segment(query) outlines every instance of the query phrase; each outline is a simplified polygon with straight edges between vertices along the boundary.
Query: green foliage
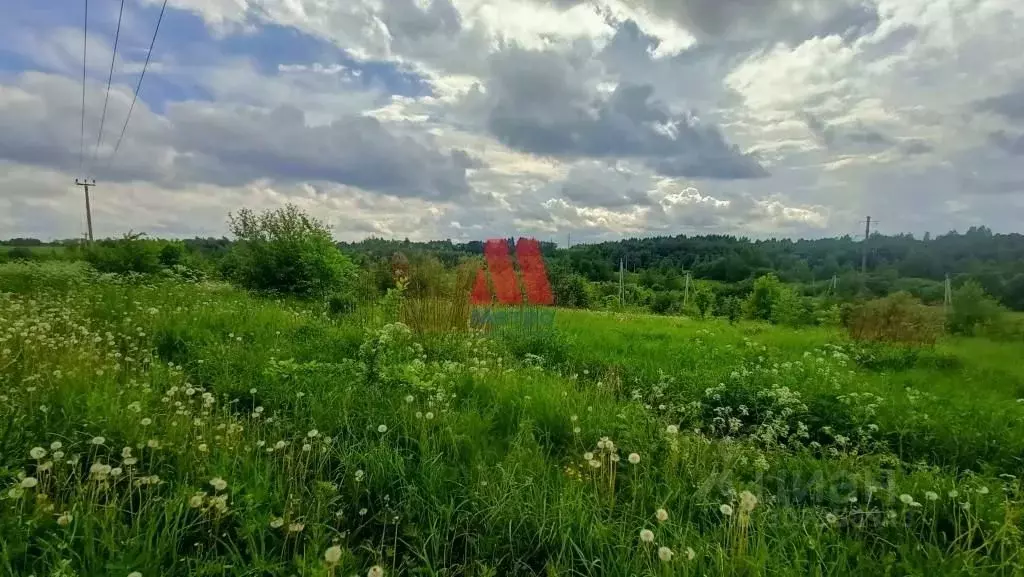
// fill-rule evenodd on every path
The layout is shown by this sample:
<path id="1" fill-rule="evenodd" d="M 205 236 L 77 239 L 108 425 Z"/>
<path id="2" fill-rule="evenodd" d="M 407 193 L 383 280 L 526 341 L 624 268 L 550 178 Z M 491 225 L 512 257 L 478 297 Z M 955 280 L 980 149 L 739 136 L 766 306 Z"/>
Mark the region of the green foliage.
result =
<path id="1" fill-rule="evenodd" d="M 162 266 L 170 268 L 184 264 L 186 252 L 184 244 L 178 241 L 169 241 L 164 244 L 159 253 L 159 261 Z"/>
<path id="2" fill-rule="evenodd" d="M 712 314 L 716 298 L 714 290 L 711 286 L 705 283 L 694 283 L 693 302 L 701 318 L 706 318 Z"/>
<path id="3" fill-rule="evenodd" d="M 786 287 L 781 283 L 775 274 L 766 274 L 755 280 L 752 291 L 744 304 L 744 308 L 748 317 L 756 320 L 773 321 L 773 309 L 780 299 Z"/>
<path id="4" fill-rule="evenodd" d="M 85 259 L 99 272 L 118 274 L 153 274 L 159 272 L 162 267 L 160 259 L 164 244 L 162 241 L 147 239 L 144 233 L 128 233 L 119 239 L 105 240 L 98 241 L 87 247 L 85 253 Z"/>
<path id="5" fill-rule="evenodd" d="M 7 259 L 11 261 L 30 261 L 35 259 L 33 252 L 30 248 L 23 246 L 16 246 L 5 252 L 5 254 Z"/>
<path id="6" fill-rule="evenodd" d="M 966 337 L 932 351 L 836 343 L 833 331 L 618 313 L 560 310 L 553 330 L 528 334 L 418 333 L 399 321 L 368 328 L 358 321 L 324 315 L 320 302 L 264 298 L 220 284 L 125 283 L 107 274 L 53 288 L 56 268 L 33 264 L 0 265 L 0 326 L 15 328 L 0 333 L 0 563 L 2 575 L 304 575 L 330 577 L 384 571 L 386 575 L 771 575 L 1016 574 L 1021 548 L 1019 459 L 1024 447 L 1021 423 L 1019 346 Z M 400 315 L 405 281 L 398 280 L 395 312 Z M 650 530 L 655 543 L 640 540 Z"/>
<path id="7" fill-rule="evenodd" d="M 557 275 L 553 280 L 553 289 L 558 306 L 573 308 L 591 308 L 595 302 L 595 297 L 589 283 L 586 278 L 578 274 Z"/>
<path id="8" fill-rule="evenodd" d="M 338 251 L 333 242 L 328 227 L 322 222 L 302 212 L 297 206 L 289 204 L 282 208 L 257 214 L 244 208 L 235 215 L 229 215 L 229 228 L 236 239 L 226 268 L 231 279 L 249 290 L 295 295 L 305 297 L 323 297 L 346 288 L 354 279 L 355 269 L 350 260 Z"/>
<path id="9" fill-rule="evenodd" d="M 676 294 L 671 292 L 663 291 L 657 293 L 651 306 L 651 311 L 656 314 L 668 314 L 679 307 Z"/>
<path id="10" fill-rule="evenodd" d="M 954 334 L 970 335 L 990 329 L 999 322 L 1004 313 L 999 304 L 989 297 L 979 283 L 969 280 L 952 293 L 952 305 L 949 310 L 947 320 L 947 328 Z"/>

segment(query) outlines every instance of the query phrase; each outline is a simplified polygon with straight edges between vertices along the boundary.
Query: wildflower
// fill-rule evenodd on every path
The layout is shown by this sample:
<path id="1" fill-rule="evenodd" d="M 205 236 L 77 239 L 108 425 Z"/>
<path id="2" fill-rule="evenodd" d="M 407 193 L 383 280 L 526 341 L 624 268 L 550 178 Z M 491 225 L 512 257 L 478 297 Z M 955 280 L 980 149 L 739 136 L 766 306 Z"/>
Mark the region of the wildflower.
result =
<path id="1" fill-rule="evenodd" d="M 424 415 L 427 420 L 432 420 L 434 417 L 434 413 L 429 411 Z"/>
<path id="2" fill-rule="evenodd" d="M 421 419 L 423 417 L 423 413 L 421 411 L 417 411 L 415 414 L 415 416 L 417 419 Z"/>
<path id="3" fill-rule="evenodd" d="M 30 450 L 29 454 L 32 458 L 36 460 L 41 460 L 47 455 L 47 451 L 41 447 L 35 447 Z"/>
<path id="4" fill-rule="evenodd" d="M 141 418 L 140 424 L 143 426 L 148 426 L 152 424 L 152 419 L 147 417 L 142 419 Z"/>
<path id="5" fill-rule="evenodd" d="M 926 491 L 925 494 L 926 499 L 930 501 L 935 501 L 939 498 L 938 497 L 937 493 L 930 491 Z"/>
<path id="6" fill-rule="evenodd" d="M 830 512 L 825 514 L 825 518 L 827 522 L 831 525 L 837 523 L 838 519 L 837 516 Z"/>
<path id="7" fill-rule="evenodd" d="M 313 439 L 311 438 L 315 438 L 319 436 L 319 432 L 316 428 L 311 430 L 307 432 L 307 437 Z"/>
<path id="8" fill-rule="evenodd" d="M 740 508 L 741 512 L 749 513 L 756 507 L 758 500 L 756 496 L 749 491 L 744 491 L 740 493 Z"/>
<path id="9" fill-rule="evenodd" d="M 189 500 L 189 506 L 192 508 L 197 508 L 202 507 L 205 499 L 206 493 L 204 492 L 200 492 L 193 495 Z"/>
<path id="10" fill-rule="evenodd" d="M 60 441 L 55 441 L 50 444 L 50 449 L 55 451 L 61 449 L 63 445 Z"/>
<path id="11" fill-rule="evenodd" d="M 274 448 L 278 450 L 282 449 L 286 446 L 286 442 L 282 440 L 276 442 Z"/>
<path id="12" fill-rule="evenodd" d="M 911 504 L 914 500 L 912 496 L 908 494 L 902 494 L 898 497 L 902 503 L 907 505 Z"/>
<path id="13" fill-rule="evenodd" d="M 137 401 L 130 403 L 127 408 L 132 411 L 137 413 L 141 412 L 141 403 Z"/>
<path id="14" fill-rule="evenodd" d="M 64 512 L 58 517 L 57 522 L 59 526 L 64 527 L 68 526 L 73 520 L 73 516 L 68 512 Z"/>
<path id="15" fill-rule="evenodd" d="M 26 477 L 20 481 L 20 487 L 24 489 L 35 488 L 38 484 L 38 480 L 34 477 Z"/>
<path id="16" fill-rule="evenodd" d="M 982 486 L 978 488 L 977 492 L 980 494 L 984 495 L 989 493 L 989 488 L 986 486 Z"/>
<path id="17" fill-rule="evenodd" d="M 161 446 L 160 445 L 159 441 L 155 439 L 151 439 L 147 441 L 147 447 L 153 449 L 157 449 Z"/>
<path id="18" fill-rule="evenodd" d="M 269 523 L 270 527 L 276 529 L 282 527 L 284 524 L 284 519 L 279 517 L 275 517 Z"/>
<path id="19" fill-rule="evenodd" d="M 199 451 L 204 453 L 208 451 L 208 445 L 205 443 L 202 443 L 197 446 L 198 451 Z"/>
<path id="20" fill-rule="evenodd" d="M 357 470 L 354 475 L 355 475 L 355 480 L 360 483 L 363 479 L 365 474 L 363 470 Z"/>
<path id="21" fill-rule="evenodd" d="M 733 513 L 733 509 L 731 505 L 727 504 L 721 504 L 719 509 L 722 514 L 726 516 L 731 516 Z"/>
<path id="22" fill-rule="evenodd" d="M 135 571 L 128 574 L 127 577 L 143 577 L 141 572 Z"/>
<path id="23" fill-rule="evenodd" d="M 121 450 L 121 455 L 123 458 L 127 458 L 131 457 L 132 453 L 132 448 L 128 446 L 126 446 Z"/>
<path id="24" fill-rule="evenodd" d="M 666 432 L 671 435 L 675 435 L 678 434 L 678 426 L 674 425 L 668 425 L 666 429 Z"/>
<path id="25" fill-rule="evenodd" d="M 385 572 L 383 568 L 379 565 L 375 565 L 370 568 L 367 574 L 368 577 L 384 577 Z"/>
<path id="26" fill-rule="evenodd" d="M 657 509 L 655 514 L 656 518 L 659 522 L 664 522 L 668 520 L 669 516 L 667 512 L 664 508 Z"/>
<path id="27" fill-rule="evenodd" d="M 640 530 L 640 538 L 642 542 L 648 543 L 652 543 L 654 540 L 654 534 L 651 530 L 647 529 Z"/>
<path id="28" fill-rule="evenodd" d="M 101 445 L 105 443 L 105 438 L 101 436 L 97 436 L 93 438 L 92 438 L 90 442 L 94 445 Z"/>
<path id="29" fill-rule="evenodd" d="M 950 498 L 954 498 L 958 496 L 959 494 L 959 492 L 955 489 L 948 491 L 948 495 Z"/>
<path id="30" fill-rule="evenodd" d="M 228 485 L 226 481 L 220 477 L 215 477 L 208 482 L 216 491 L 222 491 L 226 489 Z"/>
<path id="31" fill-rule="evenodd" d="M 696 554 L 692 547 L 686 547 L 685 552 L 686 557 L 688 561 L 691 561 L 695 558 Z"/>
<path id="32" fill-rule="evenodd" d="M 601 467 L 601 461 L 594 459 L 589 461 L 589 464 L 591 467 L 596 469 Z"/>
<path id="33" fill-rule="evenodd" d="M 305 452 L 310 452 L 312 449 L 312 445 L 311 445 L 307 443 L 302 445 L 302 450 Z"/>
<path id="34" fill-rule="evenodd" d="M 579 427 L 574 427 L 573 432 L 576 434 L 580 434 L 581 432 L 581 428 Z"/>
<path id="35" fill-rule="evenodd" d="M 327 563 L 332 565 L 337 564 L 340 560 L 342 552 L 339 546 L 335 545 L 328 548 L 324 554 L 324 558 Z"/>
<path id="36" fill-rule="evenodd" d="M 124 465 L 129 467 L 134 465 L 137 463 L 137 459 L 133 457 L 123 458 L 123 463 Z"/>
<path id="37" fill-rule="evenodd" d="M 298 522 L 293 522 L 288 525 L 288 531 L 291 532 L 296 533 L 300 532 L 304 530 L 304 523 Z"/>
<path id="38" fill-rule="evenodd" d="M 380 424 L 377 429 L 379 433 L 383 433 L 382 434 L 387 432 L 388 428 L 385 424 Z"/>
<path id="39" fill-rule="evenodd" d="M 583 453 L 583 459 L 587 461 L 593 460 L 594 456 L 593 452 L 587 452 Z"/>
<path id="40" fill-rule="evenodd" d="M 358 513 L 360 516 L 364 516 L 367 514 L 368 510 L 365 508 L 361 508 Z"/>
<path id="41" fill-rule="evenodd" d="M 639 463 L 640 461 L 640 455 L 637 453 L 631 453 L 628 458 L 629 463 L 634 464 L 634 465 Z"/>
<path id="42" fill-rule="evenodd" d="M 673 558 L 674 554 L 672 550 L 667 547 L 663 546 L 658 548 L 658 556 L 661 561 L 665 562 L 669 562 Z"/>
<path id="43" fill-rule="evenodd" d="M 123 471 L 121 467 L 115 467 L 110 469 L 110 475 L 114 477 L 117 477 L 121 475 Z"/>
<path id="44" fill-rule="evenodd" d="M 405 402 L 411 404 L 414 400 L 414 399 L 413 395 L 407 395 L 405 398 Z"/>

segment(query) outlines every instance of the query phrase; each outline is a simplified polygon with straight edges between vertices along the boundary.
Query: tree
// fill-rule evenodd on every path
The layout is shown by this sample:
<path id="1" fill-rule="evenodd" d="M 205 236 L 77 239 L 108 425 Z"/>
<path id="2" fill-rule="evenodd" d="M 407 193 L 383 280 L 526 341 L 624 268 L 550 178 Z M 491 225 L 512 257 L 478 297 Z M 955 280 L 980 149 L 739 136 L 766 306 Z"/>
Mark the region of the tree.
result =
<path id="1" fill-rule="evenodd" d="M 772 321 L 772 310 L 775 304 L 779 299 L 783 286 L 777 277 L 773 274 L 766 274 L 755 280 L 753 289 L 745 304 L 746 311 L 748 316 L 754 319 L 768 321 Z"/>
<path id="2" fill-rule="evenodd" d="M 327 225 L 305 213 L 295 205 L 289 204 L 282 208 L 257 214 L 248 209 L 243 209 L 236 215 L 229 215 L 229 229 L 237 240 L 231 251 L 229 272 L 233 281 L 250 290 L 290 294 L 306 297 L 324 297 L 336 291 L 350 289 L 356 271 L 350 260 L 336 248 Z"/>
<path id="3" fill-rule="evenodd" d="M 1001 307 L 996 301 L 987 295 L 981 285 L 973 280 L 969 280 L 953 293 L 952 304 L 947 317 L 947 326 L 952 333 L 970 335 L 974 334 L 978 331 L 996 323 L 1002 315 Z"/>
<path id="4" fill-rule="evenodd" d="M 706 318 L 711 312 L 715 302 L 716 298 L 714 291 L 707 283 L 697 283 L 694 288 L 693 301 L 701 318 Z"/>

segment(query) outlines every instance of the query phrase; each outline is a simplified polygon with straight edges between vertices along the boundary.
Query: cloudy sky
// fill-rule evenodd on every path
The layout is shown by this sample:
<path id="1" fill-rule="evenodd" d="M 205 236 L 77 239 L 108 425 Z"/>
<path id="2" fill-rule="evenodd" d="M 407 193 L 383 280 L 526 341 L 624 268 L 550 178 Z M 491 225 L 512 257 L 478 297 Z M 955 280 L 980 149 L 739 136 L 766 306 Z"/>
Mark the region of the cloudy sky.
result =
<path id="1" fill-rule="evenodd" d="M 227 213 L 244 206 L 259 209 L 295 202 L 332 224 L 337 238 L 483 239 L 492 236 L 530 235 L 564 242 L 665 234 L 819 237 L 857 233 L 866 214 L 880 221 L 880 232 L 938 233 L 983 224 L 1001 232 L 1024 229 L 1024 4 L 1017 0 L 169 0 L 138 102 L 119 150 L 113 155 L 162 5 L 159 0 L 126 0 L 102 136 L 100 131 L 120 0 L 89 1 L 83 146 L 81 123 L 84 0 L 0 1 L 0 237 L 78 238 L 85 228 L 82 192 L 72 184 L 76 176 L 98 179 L 92 202 L 97 236 L 114 236 L 132 229 L 159 236 L 222 235 Z"/>

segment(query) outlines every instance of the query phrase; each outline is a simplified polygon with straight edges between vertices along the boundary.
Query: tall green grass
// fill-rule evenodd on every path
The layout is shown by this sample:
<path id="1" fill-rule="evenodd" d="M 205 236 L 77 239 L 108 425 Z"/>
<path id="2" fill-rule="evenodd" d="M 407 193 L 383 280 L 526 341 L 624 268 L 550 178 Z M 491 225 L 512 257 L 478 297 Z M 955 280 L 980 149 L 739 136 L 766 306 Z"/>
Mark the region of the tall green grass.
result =
<path id="1" fill-rule="evenodd" d="M 216 284 L 69 282 L 53 289 L 35 269 L 0 268 L 0 379 L 0 575 L 369 575 L 675 575 L 1020 574 L 1021 486 L 995 452 L 989 470 L 903 458 L 888 442 L 885 406 L 932 411 L 952 383 L 908 397 L 900 379 L 914 371 L 969 375 L 975 367 L 1002 363 L 1011 352 L 968 340 L 989 354 L 900 371 L 862 369 L 854 353 L 827 332 L 595 315 L 558 311 L 557 328 L 528 345 L 471 331 L 419 333 L 400 323 L 366 327 L 301 301 L 268 301 Z M 983 421 L 949 413 L 949 438 L 921 438 L 936 451 L 971 442 Z M 901 392 L 877 402 L 866 394 L 886 386 Z M 1016 440 L 1018 421 L 997 438 L 1001 444 Z"/>

